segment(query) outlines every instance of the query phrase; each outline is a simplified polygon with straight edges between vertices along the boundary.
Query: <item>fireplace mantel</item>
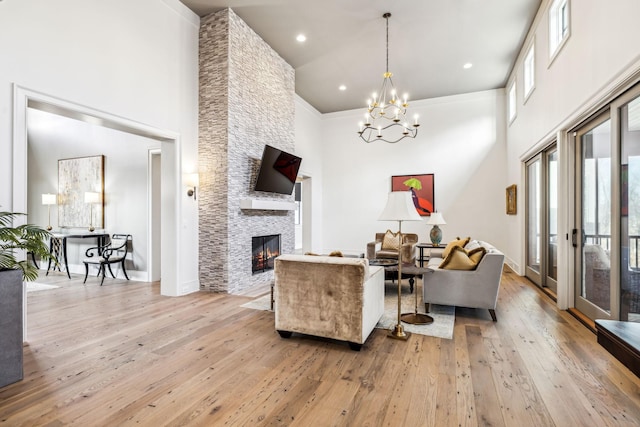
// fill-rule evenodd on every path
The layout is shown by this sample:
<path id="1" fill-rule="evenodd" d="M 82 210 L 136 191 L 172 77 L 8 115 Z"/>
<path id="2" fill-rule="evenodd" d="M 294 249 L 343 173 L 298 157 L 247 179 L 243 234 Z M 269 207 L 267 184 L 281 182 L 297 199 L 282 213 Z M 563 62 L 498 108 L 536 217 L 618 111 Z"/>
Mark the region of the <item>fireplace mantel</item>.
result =
<path id="1" fill-rule="evenodd" d="M 242 199 L 240 202 L 240 208 L 247 210 L 278 210 L 293 211 L 296 207 L 294 202 L 283 201 L 275 200 L 253 199 Z"/>

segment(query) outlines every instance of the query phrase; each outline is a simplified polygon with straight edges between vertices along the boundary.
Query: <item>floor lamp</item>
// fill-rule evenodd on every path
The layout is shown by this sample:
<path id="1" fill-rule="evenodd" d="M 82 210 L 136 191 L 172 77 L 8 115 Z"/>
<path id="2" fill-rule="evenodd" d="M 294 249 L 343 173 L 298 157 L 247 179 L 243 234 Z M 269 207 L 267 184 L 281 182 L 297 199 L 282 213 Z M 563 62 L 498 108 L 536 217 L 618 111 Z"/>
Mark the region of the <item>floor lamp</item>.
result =
<path id="1" fill-rule="evenodd" d="M 402 268 L 402 243 L 403 241 L 401 228 L 403 221 L 420 221 L 421 218 L 417 212 L 412 200 L 410 191 L 401 191 L 399 192 L 393 192 L 389 193 L 387 203 L 382 213 L 378 219 L 382 221 L 398 221 L 399 226 L 398 275 L 398 300 L 397 323 L 393 329 L 389 332 L 388 337 L 403 340 L 407 340 L 410 334 L 404 331 L 401 321 L 401 290 Z"/>

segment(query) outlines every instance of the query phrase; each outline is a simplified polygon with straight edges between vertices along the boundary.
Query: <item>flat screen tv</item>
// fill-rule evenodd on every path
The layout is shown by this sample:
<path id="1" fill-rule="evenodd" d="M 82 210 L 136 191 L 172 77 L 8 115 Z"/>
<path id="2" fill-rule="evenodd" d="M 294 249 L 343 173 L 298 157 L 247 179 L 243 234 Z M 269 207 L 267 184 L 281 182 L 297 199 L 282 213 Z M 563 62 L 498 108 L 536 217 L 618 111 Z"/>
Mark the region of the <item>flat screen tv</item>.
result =
<path id="1" fill-rule="evenodd" d="M 271 192 L 291 195 L 293 190 L 302 159 L 301 158 L 268 145 L 266 145 L 264 149 L 259 172 L 254 190 L 256 191 Z"/>

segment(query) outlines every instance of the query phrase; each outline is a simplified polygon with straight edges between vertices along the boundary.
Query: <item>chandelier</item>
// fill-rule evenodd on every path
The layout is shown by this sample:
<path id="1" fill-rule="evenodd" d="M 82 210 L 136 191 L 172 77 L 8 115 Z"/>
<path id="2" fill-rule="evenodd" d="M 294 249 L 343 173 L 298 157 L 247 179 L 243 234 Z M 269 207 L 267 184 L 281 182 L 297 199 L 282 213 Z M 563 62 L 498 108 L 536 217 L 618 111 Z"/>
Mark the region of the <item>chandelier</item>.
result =
<path id="1" fill-rule="evenodd" d="M 389 70 L 389 40 L 388 21 L 392 14 L 388 12 L 383 15 L 386 21 L 386 72 L 382 75 L 384 79 L 379 93 L 373 93 L 372 98 L 367 101 L 368 105 L 364 121 L 359 123 L 359 136 L 367 143 L 380 140 L 390 143 L 395 143 L 407 137 L 416 138 L 418 125 L 418 114 L 414 115 L 413 123 L 409 124 L 407 120 L 408 94 L 404 94 L 400 97 L 392 82 L 392 74 Z"/>

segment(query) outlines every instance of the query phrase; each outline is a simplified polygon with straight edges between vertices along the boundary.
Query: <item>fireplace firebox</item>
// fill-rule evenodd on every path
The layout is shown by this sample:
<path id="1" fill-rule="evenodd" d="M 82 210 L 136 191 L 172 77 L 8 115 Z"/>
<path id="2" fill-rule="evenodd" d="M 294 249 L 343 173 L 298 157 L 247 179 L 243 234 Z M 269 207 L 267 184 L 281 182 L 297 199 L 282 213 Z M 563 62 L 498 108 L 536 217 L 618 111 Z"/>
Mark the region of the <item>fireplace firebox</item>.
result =
<path id="1" fill-rule="evenodd" d="M 280 235 L 256 236 L 252 238 L 252 274 L 261 273 L 273 269 L 275 258 L 280 255 Z"/>

